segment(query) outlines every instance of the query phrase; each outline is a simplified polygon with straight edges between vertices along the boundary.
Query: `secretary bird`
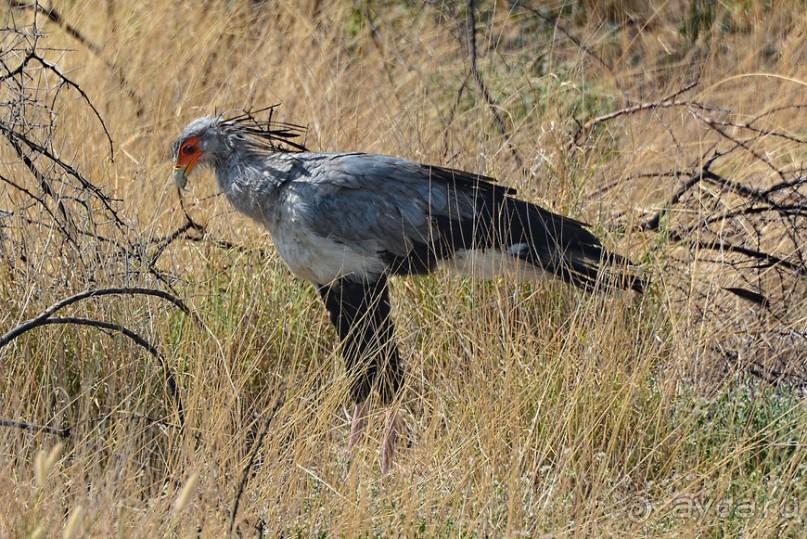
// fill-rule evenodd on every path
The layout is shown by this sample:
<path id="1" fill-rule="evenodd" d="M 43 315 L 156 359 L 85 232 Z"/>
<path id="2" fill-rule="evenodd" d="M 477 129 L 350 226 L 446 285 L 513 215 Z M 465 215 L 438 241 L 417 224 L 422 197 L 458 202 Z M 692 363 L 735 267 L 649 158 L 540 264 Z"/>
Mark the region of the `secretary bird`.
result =
<path id="1" fill-rule="evenodd" d="M 643 281 L 629 273 L 630 261 L 606 250 L 585 224 L 516 198 L 514 190 L 487 176 L 380 155 L 356 152 L 312 153 L 293 140 L 302 134 L 302 126 L 255 119 L 250 112 L 235 117 L 205 116 L 193 120 L 173 143 L 174 180 L 181 190 L 197 164 L 213 167 L 219 188 L 237 210 L 266 227 L 292 274 L 315 284 L 338 334 L 350 382 L 350 396 L 355 404 L 348 443 L 348 455 L 364 431 L 371 392 L 377 391 L 382 404 L 389 405 L 402 385 L 403 372 L 390 313 L 388 276 L 429 273 L 440 265 L 477 278 L 489 279 L 504 272 L 525 280 L 550 275 L 581 287 L 629 288 L 642 293 Z M 381 454 L 381 470 L 386 473 L 394 460 L 397 414 L 388 408 Z M 597 281 L 601 265 L 618 270 Z"/>

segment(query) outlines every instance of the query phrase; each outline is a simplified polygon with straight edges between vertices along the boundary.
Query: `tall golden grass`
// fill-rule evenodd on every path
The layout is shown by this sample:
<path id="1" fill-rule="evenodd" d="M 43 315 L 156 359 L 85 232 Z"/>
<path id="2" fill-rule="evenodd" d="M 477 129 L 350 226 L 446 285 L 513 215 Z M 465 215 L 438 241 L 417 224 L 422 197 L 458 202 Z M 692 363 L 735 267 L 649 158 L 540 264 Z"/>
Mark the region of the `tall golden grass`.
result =
<path id="1" fill-rule="evenodd" d="M 100 221 L 97 230 L 154 255 L 154 243 L 187 222 L 170 178 L 169 146 L 180 129 L 195 116 L 281 104 L 276 119 L 307 125 L 306 145 L 314 150 L 363 150 L 482 172 L 518 188 L 520 195 L 590 223 L 609 246 L 638 262 L 654 283 L 647 294 L 585 294 L 559 283 L 474 282 L 443 274 L 393 283 L 398 336 L 407 360 L 407 383 L 400 400 L 406 429 L 394 472 L 381 477 L 376 461 L 383 420 L 374 415 L 359 453 L 346 462 L 347 388 L 336 339 L 313 288 L 290 277 L 265 232 L 233 211 L 217 193 L 211 173 L 196 171 L 184 200 L 191 218 L 205 226 L 204 239 L 192 232 L 170 244 L 155 266 L 206 327 L 159 299 L 125 296 L 90 299 L 70 307 L 70 313 L 125 325 L 155 344 L 177 376 L 186 417 L 183 430 L 157 359 L 120 334 L 67 325 L 36 328 L 0 349 L 0 418 L 70 429 L 69 437 L 9 427 L 0 429 L 0 536 L 225 536 L 233 529 L 243 536 L 384 536 L 797 535 L 807 514 L 805 406 L 798 387 L 759 381 L 740 359 L 730 363 L 714 347 L 763 315 L 721 288 L 743 284 L 730 255 L 676 247 L 660 232 L 635 231 L 711 153 L 732 146 L 715 125 L 737 139 L 754 135 L 740 126 L 768 111 L 757 125 L 792 137 L 759 136 L 713 165 L 726 177 L 760 186 L 777 180 L 770 168 L 805 171 L 807 23 L 805 2 L 582 2 L 549 2 L 533 9 L 513 2 L 480 2 L 475 13 L 478 72 L 492 104 L 470 72 L 468 6 L 462 3 L 334 2 L 57 2 L 61 23 L 9 2 L 0 11 L 4 25 L 22 30 L 36 22 L 40 51 L 83 90 L 100 113 L 114 142 L 114 162 L 99 122 L 76 92 L 65 88 L 53 103 L 57 113 L 54 146 L 62 158 L 115 198 L 125 229 Z M 123 260 L 115 247 L 82 235 L 75 249 L 65 248 L 47 215 L 21 210 L 30 200 L 6 183 L 0 185 L 0 208 L 8 213 L 0 240 L 0 333 L 73 293 L 97 286 L 162 286 L 144 264 Z M 580 124 L 636 104 L 658 102 L 696 81 L 682 99 L 714 107 L 670 106 L 621 115 L 593 126 L 572 144 Z M 807 317 L 803 276 L 773 325 L 803 331 Z M 0 144 L 0 174 L 29 182 L 28 173 L 7 145 Z M 770 353 L 779 363 L 798 362 L 803 338 L 790 348 L 773 342 Z M 31 80 L 46 105 L 55 96 L 44 80 Z M 784 257 L 794 248 L 783 240 L 763 247 Z M 681 212 L 674 223 L 699 218 Z"/>

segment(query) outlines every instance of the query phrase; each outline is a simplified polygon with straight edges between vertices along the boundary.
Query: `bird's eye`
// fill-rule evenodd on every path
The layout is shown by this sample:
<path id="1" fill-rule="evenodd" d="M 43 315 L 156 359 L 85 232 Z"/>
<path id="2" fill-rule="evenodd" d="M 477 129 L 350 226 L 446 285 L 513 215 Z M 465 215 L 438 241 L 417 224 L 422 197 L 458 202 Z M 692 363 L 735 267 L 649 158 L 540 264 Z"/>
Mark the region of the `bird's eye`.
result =
<path id="1" fill-rule="evenodd" d="M 183 152 L 188 155 L 192 154 L 196 152 L 196 148 L 195 146 L 191 144 L 192 145 L 188 145 L 183 148 Z"/>

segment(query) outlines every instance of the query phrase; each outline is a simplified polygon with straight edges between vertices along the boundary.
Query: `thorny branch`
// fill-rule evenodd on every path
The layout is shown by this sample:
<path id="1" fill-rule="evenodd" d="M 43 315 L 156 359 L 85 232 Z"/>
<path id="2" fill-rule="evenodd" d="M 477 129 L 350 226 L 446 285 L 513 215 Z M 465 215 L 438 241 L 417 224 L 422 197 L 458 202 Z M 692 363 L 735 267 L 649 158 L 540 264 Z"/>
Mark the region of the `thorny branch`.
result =
<path id="1" fill-rule="evenodd" d="M 801 276 L 807 275 L 807 265 L 801 254 L 801 241 L 792 234 L 798 231 L 789 230 L 788 234 L 794 242 L 794 254 L 798 255 L 795 260 L 789 260 L 771 253 L 741 245 L 736 245 L 719 237 L 706 241 L 693 239 L 694 233 L 705 225 L 737 217 L 747 217 L 768 212 L 777 213 L 783 218 L 798 217 L 807 217 L 807 195 L 803 196 L 800 202 L 793 204 L 775 200 L 773 195 L 782 190 L 803 183 L 804 178 L 779 184 L 780 188 L 773 187 L 766 190 L 760 190 L 751 186 L 725 178 L 713 172 L 711 168 L 717 159 L 726 155 L 726 153 L 717 153 L 704 163 L 700 171 L 688 178 L 669 198 L 662 208 L 651 217 L 638 225 L 641 231 L 659 231 L 662 220 L 671 210 L 680 204 L 685 195 L 701 182 L 708 181 L 722 188 L 723 192 L 738 195 L 749 200 L 753 203 L 765 205 L 742 205 L 738 208 L 720 213 L 714 213 L 682 230 L 667 230 L 667 238 L 676 242 L 690 242 L 690 246 L 702 249 L 737 253 L 761 262 L 756 269 L 781 266 Z"/>
<path id="2" fill-rule="evenodd" d="M 190 215 L 185 205 L 185 200 L 182 190 L 177 187 L 177 192 L 180 208 L 186 221 L 176 229 L 159 240 L 153 240 L 152 243 L 157 246 L 150 262 L 152 267 L 156 267 L 157 262 L 169 245 L 179 240 L 183 240 L 191 242 L 204 242 L 204 243 L 226 251 L 234 250 L 240 252 L 245 252 L 248 250 L 243 247 L 226 240 L 217 240 L 207 238 L 205 225 L 196 222 Z M 254 252 L 259 258 L 264 259 L 269 258 L 269 253 L 263 249 L 249 249 L 250 252 Z M 194 232 L 197 234 L 190 234 Z"/>
<path id="3" fill-rule="evenodd" d="M 146 350 L 157 359 L 166 376 L 166 382 L 169 394 L 176 404 L 180 421 L 180 425 L 184 425 L 184 413 L 175 374 L 169 367 L 165 358 L 154 345 L 132 330 L 122 325 L 98 320 L 78 317 L 53 317 L 56 312 L 66 307 L 88 298 L 112 295 L 143 295 L 157 297 L 169 301 L 203 327 L 204 325 L 195 313 L 188 308 L 186 304 L 176 297 L 164 291 L 144 288 L 130 287 L 117 287 L 87 290 L 56 302 L 37 316 L 15 327 L 0 337 L 0 348 L 5 346 L 24 333 L 41 326 L 57 324 L 68 324 L 88 326 L 110 331 L 114 331 L 122 334 Z"/>
<path id="4" fill-rule="evenodd" d="M 583 139 L 588 136 L 595 127 L 599 125 L 621 116 L 626 116 L 645 111 L 662 108 L 681 107 L 688 107 L 704 109 L 714 109 L 715 107 L 700 103 L 686 100 L 682 101 L 676 99 L 681 95 L 687 92 L 696 86 L 699 82 L 695 81 L 656 102 L 651 102 L 641 103 L 599 116 L 592 119 L 583 124 L 578 123 L 578 127 L 571 139 L 570 146 L 570 150 L 579 147 L 582 143 Z"/>
<path id="5" fill-rule="evenodd" d="M 61 28 L 69 35 L 75 39 L 97 57 L 101 58 L 105 64 L 115 75 L 121 86 L 136 106 L 136 116 L 140 117 L 145 114 L 145 105 L 143 100 L 134 88 L 121 68 L 111 61 L 103 57 L 103 49 L 83 34 L 78 28 L 71 24 L 52 6 L 46 7 L 37 2 L 24 2 L 17 0 L 7 0 L 10 7 L 14 9 L 27 10 L 32 10 L 36 13 L 44 15 L 49 20 Z"/>
<path id="6" fill-rule="evenodd" d="M 0 426 L 20 429 L 35 432 L 42 432 L 55 435 L 62 438 L 69 438 L 72 433 L 72 428 L 70 427 L 61 428 L 34 424 L 26 422 L 0 418 Z"/>
<path id="7" fill-rule="evenodd" d="M 174 293 L 146 286 L 115 286 L 98 289 L 96 282 L 109 280 L 111 275 L 123 275 L 128 284 L 133 279 L 151 277 L 171 290 L 171 278 L 156 266 L 158 257 L 174 239 L 170 236 L 162 240 L 142 240 L 120 212 L 119 202 L 61 155 L 71 153 L 57 145 L 57 141 L 71 140 L 60 133 L 70 124 L 71 118 L 62 111 L 62 102 L 70 92 L 74 93 L 97 120 L 113 158 L 113 142 L 103 118 L 87 93 L 47 57 L 66 52 L 39 46 L 43 38 L 34 18 L 33 26 L 4 28 L 0 58 L 0 141 L 5 143 L 17 161 L 5 161 L 0 184 L 4 198 L 12 204 L 12 211 L 0 210 L 0 263 L 6 263 L 12 275 L 19 274 L 18 282 L 27 282 L 30 275 L 42 275 L 44 286 L 69 290 L 84 286 L 88 289 L 58 301 L 37 315 L 0 335 L 0 349 L 32 329 L 48 325 L 67 325 L 93 327 L 104 332 L 121 334 L 156 357 L 164 373 L 169 396 L 176 403 L 180 425 L 184 424 L 184 412 L 176 377 L 158 347 L 125 324 L 77 316 L 55 316 L 58 312 L 83 300 L 105 296 L 141 296 L 156 297 L 172 303 L 207 332 L 211 333 L 199 317 Z M 76 29 L 68 25 L 55 10 L 47 10 L 38 4 L 10 1 L 10 7 L 29 9 L 60 25 L 96 54 L 100 51 Z M 2 425 L 68 436 L 69 429 L 58 431 L 19 421 L 3 420 Z M 40 229 L 48 230 L 47 242 L 38 241 Z M 189 220 L 190 228 L 199 227 Z"/>
<path id="8" fill-rule="evenodd" d="M 59 109 L 63 89 L 71 90 L 77 94 L 99 122 L 113 158 L 113 143 L 103 119 L 85 91 L 40 53 L 38 47 L 41 36 L 35 27 L 30 29 L 5 29 L 3 50 L 0 54 L 0 91 L 5 98 L 0 105 L 0 136 L 14 152 L 23 168 L 31 175 L 33 182 L 20 175 L 13 178 L 2 174 L 3 183 L 37 203 L 18 213 L 23 222 L 36 222 L 35 212 L 39 211 L 47 215 L 60 232 L 60 241 L 72 248 L 74 255 L 87 266 L 86 256 L 92 252 L 78 246 L 79 236 L 96 239 L 101 242 L 119 244 L 98 229 L 99 218 L 113 224 L 124 241 L 128 236 L 129 228 L 119 214 L 116 201 L 60 156 L 53 142 L 58 139 L 57 130 L 61 129 Z M 19 245 L 23 248 L 25 234 L 19 233 Z M 123 248 L 130 252 L 135 250 L 130 242 Z M 57 51 L 46 49 L 48 55 Z M 39 81 L 34 85 L 29 81 Z"/>
<path id="9" fill-rule="evenodd" d="M 656 209 L 631 228 L 634 232 L 654 235 L 653 258 L 669 257 L 666 275 L 693 272 L 691 287 L 670 284 L 684 295 L 685 304 L 696 309 L 699 317 L 726 331 L 712 348 L 724 362 L 760 378 L 802 384 L 807 378 L 807 333 L 795 329 L 803 326 L 804 311 L 793 306 L 792 299 L 807 294 L 807 175 L 807 165 L 783 168 L 774 161 L 778 155 L 803 155 L 807 141 L 786 129 L 773 129 L 756 123 L 773 114 L 790 114 L 806 106 L 798 103 L 764 111 L 748 121 L 738 122 L 731 111 L 710 104 L 683 99 L 681 95 L 695 87 L 690 84 L 658 101 L 636 104 L 580 123 L 570 138 L 569 149 L 573 152 L 585 142 L 596 127 L 616 119 L 657 112 L 661 109 L 686 108 L 691 118 L 712 130 L 718 137 L 712 148 L 728 144 L 708 157 L 701 157 L 690 170 L 669 170 L 662 172 L 635 173 L 600 187 L 596 192 L 597 197 L 621 185 L 639 180 L 677 182 L 665 199 L 656 205 Z M 714 299 L 715 283 L 718 289 L 747 301 L 750 317 L 738 313 L 736 304 Z M 741 159 L 745 164 L 741 179 L 714 170 L 722 163 L 734 165 Z M 763 352 L 774 348 L 765 339 L 782 334 L 789 336 L 775 352 Z M 711 268 L 712 274 L 695 276 L 696 267 Z M 685 265 L 670 272 L 679 263 Z"/>
<path id="10" fill-rule="evenodd" d="M 668 212 L 670 208 L 677 204 L 684 195 L 688 191 L 704 178 L 704 176 L 711 173 L 709 169 L 712 165 L 722 154 L 717 153 L 704 163 L 700 171 L 683 182 L 683 183 L 671 196 L 666 204 L 654 215 L 639 226 L 640 229 L 647 231 L 653 231 L 658 230 L 662 217 Z"/>
<path id="11" fill-rule="evenodd" d="M 17 30 L 8 30 L 5 46 L 0 54 L 0 90 L 12 98 L 0 104 L 0 138 L 6 141 L 34 181 L 0 174 L 0 181 L 36 203 L 17 214 L 22 221 L 29 224 L 39 222 L 32 214 L 38 211 L 49 217 L 60 233 L 58 239 L 70 247 L 88 271 L 95 272 L 101 266 L 97 262 L 101 254 L 83 244 L 79 249 L 79 237 L 97 240 L 101 244 L 111 245 L 120 251 L 114 257 L 127 262 L 127 266 L 140 267 L 170 290 L 172 279 L 156 267 L 156 261 L 166 244 L 157 242 L 157 255 L 147 256 L 154 242 L 140 240 L 120 213 L 117 201 L 60 156 L 54 145 L 56 130 L 63 129 L 58 112 L 60 88 L 75 90 L 97 119 L 109 144 L 111 159 L 113 145 L 104 121 L 84 90 L 37 51 L 40 35 L 36 28 Z M 59 19 L 59 14 L 52 10 L 44 11 L 40 5 L 14 2 L 11 7 L 33 9 Z M 29 86 L 28 80 L 45 80 L 52 76 L 52 83 Z M 101 230 L 101 223 L 111 223 L 116 230 Z M 51 88 L 52 100 L 46 104 L 47 91 L 42 88 Z M 25 249 L 24 239 L 17 241 L 20 251 Z M 92 257 L 88 263 L 85 259 L 88 255 Z M 22 231 L 17 237 L 24 238 Z"/>

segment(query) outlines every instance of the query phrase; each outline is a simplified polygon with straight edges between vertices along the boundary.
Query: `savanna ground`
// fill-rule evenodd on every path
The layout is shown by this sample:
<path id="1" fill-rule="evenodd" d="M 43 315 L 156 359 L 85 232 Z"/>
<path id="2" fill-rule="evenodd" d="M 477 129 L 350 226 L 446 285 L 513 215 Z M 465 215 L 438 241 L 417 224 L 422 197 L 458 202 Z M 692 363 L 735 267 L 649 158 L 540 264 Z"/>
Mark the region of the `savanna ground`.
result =
<path id="1" fill-rule="evenodd" d="M 239 1 L 53 2 L 55 9 L 9 0 L 0 9 L 0 334 L 0 536 L 380 536 L 801 535 L 807 516 L 807 416 L 803 391 L 807 369 L 807 165 L 807 4 L 797 1 L 700 0 L 547 2 Z M 346 462 L 347 386 L 333 330 L 312 287 L 291 278 L 264 231 L 235 213 L 217 194 L 211 173 L 197 170 L 181 200 L 170 180 L 169 146 L 184 124 L 201 114 L 255 110 L 280 102 L 274 119 L 306 125 L 309 149 L 380 152 L 485 173 L 518 188 L 521 196 L 589 223 L 609 247 L 630 256 L 652 283 L 646 293 L 587 294 L 560 283 L 474 282 L 445 274 L 394 281 L 394 308 L 409 378 L 400 399 L 405 427 L 398 462 L 387 477 L 378 470 L 379 412 L 353 462 Z M 77 297 L 55 310 L 48 307 L 89 289 L 115 292 Z"/>

